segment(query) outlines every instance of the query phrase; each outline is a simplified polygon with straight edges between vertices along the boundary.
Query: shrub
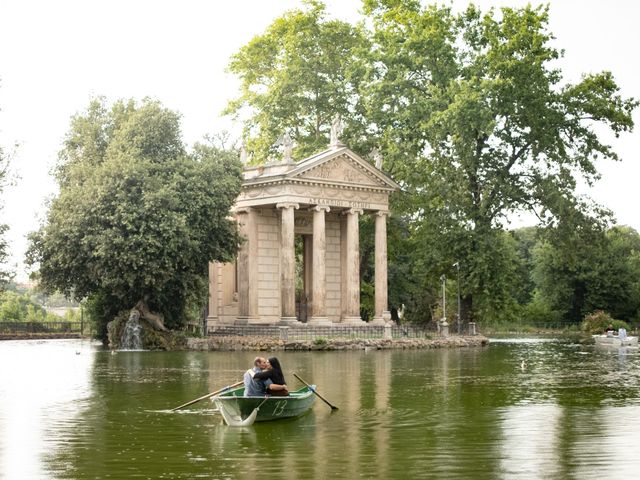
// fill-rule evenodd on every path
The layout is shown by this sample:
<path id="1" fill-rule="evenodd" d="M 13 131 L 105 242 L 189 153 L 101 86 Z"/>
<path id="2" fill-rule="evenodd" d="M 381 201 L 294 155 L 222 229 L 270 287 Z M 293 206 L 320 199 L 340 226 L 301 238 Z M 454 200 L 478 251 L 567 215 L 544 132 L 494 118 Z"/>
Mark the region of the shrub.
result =
<path id="1" fill-rule="evenodd" d="M 581 325 L 581 329 L 585 332 L 593 334 L 604 332 L 610 323 L 615 330 L 621 328 L 630 329 L 629 325 L 623 321 L 613 319 L 610 314 L 601 310 L 597 310 L 585 316 Z"/>

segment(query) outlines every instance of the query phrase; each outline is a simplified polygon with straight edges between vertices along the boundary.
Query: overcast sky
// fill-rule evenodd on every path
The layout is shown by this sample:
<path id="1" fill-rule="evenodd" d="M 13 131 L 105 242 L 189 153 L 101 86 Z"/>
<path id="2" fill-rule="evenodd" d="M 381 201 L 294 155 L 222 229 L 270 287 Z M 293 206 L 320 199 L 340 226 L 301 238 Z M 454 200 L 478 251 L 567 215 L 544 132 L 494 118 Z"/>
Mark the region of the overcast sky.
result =
<path id="1" fill-rule="evenodd" d="M 25 234 L 36 229 L 45 212 L 44 200 L 55 192 L 55 185 L 49 174 L 72 115 L 84 109 L 92 96 L 103 95 L 108 99 L 153 97 L 182 114 L 184 139 L 187 144 L 224 129 L 237 132 L 240 128 L 219 115 L 227 101 L 237 94 L 238 81 L 225 72 L 230 56 L 285 11 L 301 5 L 298 0 L 240 0 L 230 1 L 194 0 L 0 0 L 0 143 L 9 153 L 17 142 L 12 164 L 18 178 L 16 186 L 6 189 L 0 222 L 9 224 L 8 238 L 21 281 L 26 277 L 21 264 L 26 246 Z M 556 37 L 556 46 L 565 50 L 565 56 L 560 65 L 569 81 L 578 81 L 582 73 L 612 70 L 625 96 L 640 98 L 640 2 L 633 0 L 551 0 L 550 5 L 550 28 Z M 623 161 L 599 164 L 603 177 L 593 189 L 584 192 L 614 211 L 619 222 L 640 230 L 640 168 L 637 157 L 640 146 L 640 125 L 635 133 L 610 139 Z M 349 21 L 357 20 L 361 0 L 332 0 L 326 2 L 333 17 Z M 483 0 L 474 2 L 484 10 L 492 6 L 524 6 L 526 1 Z M 467 1 L 452 1 L 455 9 L 465 8 Z M 635 112 L 635 123 L 640 124 L 640 113 Z"/>

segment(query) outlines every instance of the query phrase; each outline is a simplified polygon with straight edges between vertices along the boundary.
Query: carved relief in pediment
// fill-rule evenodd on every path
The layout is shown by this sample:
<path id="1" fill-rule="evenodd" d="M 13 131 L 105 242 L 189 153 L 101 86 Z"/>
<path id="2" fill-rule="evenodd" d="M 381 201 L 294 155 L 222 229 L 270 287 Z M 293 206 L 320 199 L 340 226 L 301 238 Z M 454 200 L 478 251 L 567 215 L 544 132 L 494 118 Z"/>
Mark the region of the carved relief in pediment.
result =
<path id="1" fill-rule="evenodd" d="M 361 185 L 379 186 L 384 184 L 381 181 L 369 175 L 359 167 L 343 157 L 332 160 L 307 171 L 300 177 L 327 180 L 333 180 L 351 183 Z"/>

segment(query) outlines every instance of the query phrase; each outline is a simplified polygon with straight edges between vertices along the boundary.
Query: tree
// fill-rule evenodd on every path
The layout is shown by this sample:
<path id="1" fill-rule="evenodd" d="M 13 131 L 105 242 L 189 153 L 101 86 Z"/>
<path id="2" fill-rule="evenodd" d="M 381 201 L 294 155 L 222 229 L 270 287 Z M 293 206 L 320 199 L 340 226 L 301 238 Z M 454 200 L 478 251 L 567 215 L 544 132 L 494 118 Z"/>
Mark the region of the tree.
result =
<path id="1" fill-rule="evenodd" d="M 474 309 L 474 299 L 485 305 L 498 306 L 509 285 L 502 280 L 506 272 L 494 262 L 501 249 L 496 241 L 508 214 L 524 210 L 534 211 L 544 225 L 554 225 L 573 200 L 577 177 L 590 183 L 597 178 L 596 159 L 618 159 L 614 151 L 596 134 L 596 125 L 607 127 L 616 135 L 633 128 L 632 112 L 639 102 L 621 97 L 611 72 L 588 75 L 575 85 L 563 81 L 561 72 L 551 66 L 562 54 L 551 46 L 547 7 L 501 8 L 499 16 L 492 10 L 483 15 L 474 5 L 457 15 L 449 7 L 421 6 L 417 1 L 366 0 L 365 11 L 374 21 L 372 71 L 367 92 L 368 116 L 387 155 L 386 165 L 407 191 L 405 209 L 415 217 L 415 234 L 430 251 L 437 250 L 443 267 L 459 260 L 467 267 L 463 271 L 464 310 L 468 316 Z"/>
<path id="2" fill-rule="evenodd" d="M 264 35 L 257 36 L 233 58 L 230 69 L 242 79 L 242 94 L 227 110 L 236 114 L 247 105 L 253 112 L 244 126 L 251 148 L 264 157 L 279 134 L 290 126 L 300 153 L 312 153 L 323 147 L 326 137 L 322 127 L 336 111 L 342 114 L 345 125 L 344 141 L 361 153 L 376 145 L 385 153 L 383 167 L 403 188 L 403 193 L 392 198 L 392 210 L 405 220 L 409 235 L 401 240 L 411 246 L 389 243 L 389 253 L 410 251 L 413 274 L 422 276 L 415 291 L 436 290 L 440 274 L 454 275 L 453 263 L 460 262 L 463 317 L 494 315 L 511 306 L 514 250 L 502 230 L 510 213 L 529 211 L 539 216 L 541 227 L 553 227 L 583 203 L 575 201 L 575 186 L 579 177 L 590 184 L 598 178 L 597 160 L 618 160 L 616 153 L 598 135 L 607 128 L 617 136 L 633 128 L 632 111 L 639 105 L 635 99 L 622 97 L 611 72 L 586 75 L 578 83 L 567 83 L 553 63 L 563 54 L 552 46 L 546 7 L 504 8 L 483 13 L 473 5 L 459 14 L 444 6 L 422 6 L 417 0 L 364 0 L 365 23 L 356 27 L 325 20 L 322 3 L 308 2 L 309 10 L 292 12 L 275 21 Z"/>
<path id="3" fill-rule="evenodd" d="M 308 9 L 290 11 L 272 23 L 263 34 L 255 37 L 232 57 L 229 70 L 241 79 L 241 95 L 227 106 L 226 113 L 240 117 L 244 112 L 248 117 L 243 125 L 248 150 L 262 162 L 275 153 L 278 140 L 287 130 L 297 145 L 295 155 L 304 157 L 327 147 L 331 122 L 335 114 L 340 114 L 346 126 L 343 138 L 363 138 L 363 124 L 362 108 L 358 104 L 358 90 L 365 71 L 361 52 L 369 48 L 361 29 L 344 22 L 326 19 L 324 4 L 317 1 L 309 0 L 304 2 Z"/>
<path id="4" fill-rule="evenodd" d="M 0 293 L 4 291 L 15 274 L 7 264 L 10 255 L 9 250 L 9 246 L 5 235 L 9 228 L 8 225 L 0 223 Z M 9 175 L 9 169 L 10 163 L 9 158 L 5 153 L 1 145 L 0 146 L 0 196 L 3 193 L 4 189 L 8 184 L 10 180 Z M 0 212 L 2 211 L 3 205 L 0 200 Z"/>
<path id="5" fill-rule="evenodd" d="M 611 314 L 614 318 L 626 321 L 637 321 L 640 311 L 640 237 L 634 229 L 622 226 L 605 229 L 598 225 L 591 227 L 585 222 L 573 222 L 571 228 L 565 228 L 564 232 L 550 231 L 547 238 L 534 249 L 535 266 L 533 272 L 536 286 L 544 300 L 553 308 L 561 312 L 566 319 L 578 324 L 586 315 L 598 310 L 603 310 Z"/>
<path id="6" fill-rule="evenodd" d="M 40 286 L 47 292 L 60 291 L 77 299 L 88 297 L 95 311 L 101 314 L 102 336 L 107 321 L 117 312 L 136 306 L 149 317 L 152 311 L 161 313 L 168 328 L 178 327 L 183 322 L 187 308 L 195 302 L 202 304 L 206 297 L 207 261 L 228 261 L 235 253 L 238 240 L 234 224 L 227 217 L 239 191 L 241 180 L 241 167 L 235 154 L 204 145 L 196 145 L 189 154 L 181 142 L 178 114 L 162 107 L 157 101 L 145 100 L 139 105 L 132 101 L 118 101 L 108 110 L 102 98 L 91 102 L 87 111 L 73 118 L 60 158 L 56 176 L 61 190 L 51 203 L 45 224 L 30 236 L 29 263 L 39 263 Z M 159 327 L 163 328 L 161 316 Z"/>

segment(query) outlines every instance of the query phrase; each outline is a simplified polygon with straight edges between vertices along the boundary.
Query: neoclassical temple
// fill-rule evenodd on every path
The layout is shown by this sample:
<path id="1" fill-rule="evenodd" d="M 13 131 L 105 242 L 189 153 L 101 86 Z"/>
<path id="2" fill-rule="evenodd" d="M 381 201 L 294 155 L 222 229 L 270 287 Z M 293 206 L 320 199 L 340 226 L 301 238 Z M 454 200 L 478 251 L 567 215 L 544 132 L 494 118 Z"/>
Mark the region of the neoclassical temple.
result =
<path id="1" fill-rule="evenodd" d="M 379 156 L 373 165 L 356 154 L 339 141 L 333 128 L 329 149 L 297 162 L 292 159 L 290 141 L 284 141 L 284 158 L 283 162 L 244 168 L 244 181 L 233 212 L 244 240 L 235 262 L 226 264 L 210 263 L 209 304 L 207 322 L 209 328 L 224 325 L 300 325 L 304 322 L 317 325 L 347 324 L 352 325 L 364 324 L 360 316 L 359 221 L 363 215 L 375 216 L 375 312 L 372 324 L 383 324 L 390 321 L 387 290 L 387 236 L 388 196 L 400 187 L 380 170 L 381 161 Z"/>

